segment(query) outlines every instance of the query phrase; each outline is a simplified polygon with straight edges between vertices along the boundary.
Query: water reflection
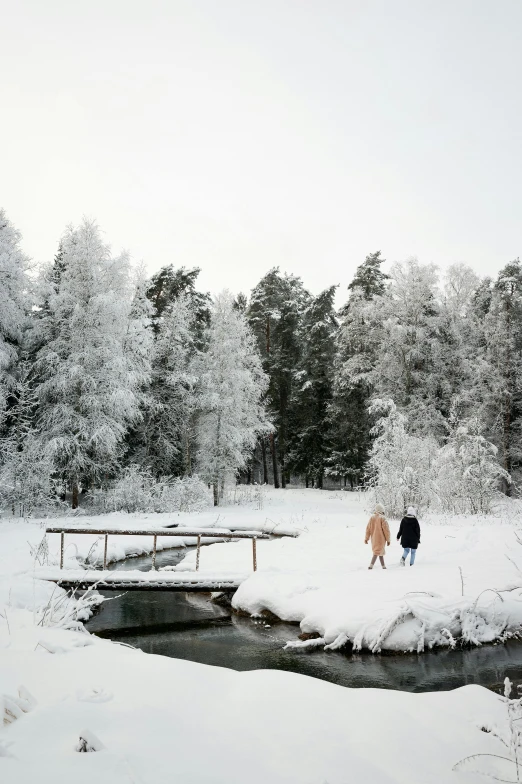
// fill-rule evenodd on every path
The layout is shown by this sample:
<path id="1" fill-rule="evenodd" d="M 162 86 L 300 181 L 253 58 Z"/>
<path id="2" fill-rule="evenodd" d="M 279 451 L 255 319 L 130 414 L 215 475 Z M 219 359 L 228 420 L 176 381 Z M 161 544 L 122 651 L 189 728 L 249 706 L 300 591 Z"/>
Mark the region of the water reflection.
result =
<path id="1" fill-rule="evenodd" d="M 522 641 L 511 641 L 506 644 L 459 651 L 444 650 L 420 655 L 385 655 L 328 653 L 321 650 L 300 653 L 282 650 L 286 641 L 295 639 L 298 631 L 296 626 L 288 624 L 270 624 L 236 616 L 198 594 L 182 594 L 166 592 L 130 592 L 116 599 L 110 593 L 106 594 L 110 599 L 88 625 L 89 630 L 132 645 L 147 652 L 240 670 L 267 668 L 297 672 L 349 687 L 374 687 L 416 692 L 451 689 L 472 683 L 500 688 L 506 674 L 516 685 L 522 685 Z M 158 566 L 178 562 L 187 551 L 169 550 L 158 554 Z M 137 558 L 114 565 L 114 569 L 135 568 L 150 569 L 150 558 Z"/>

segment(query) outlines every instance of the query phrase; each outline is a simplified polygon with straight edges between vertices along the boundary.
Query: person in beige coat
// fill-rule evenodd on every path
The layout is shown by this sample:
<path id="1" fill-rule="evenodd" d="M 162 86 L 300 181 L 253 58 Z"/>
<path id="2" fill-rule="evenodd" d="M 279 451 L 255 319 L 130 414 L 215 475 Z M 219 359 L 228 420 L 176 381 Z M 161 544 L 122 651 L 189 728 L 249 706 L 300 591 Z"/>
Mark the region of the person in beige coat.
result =
<path id="1" fill-rule="evenodd" d="M 384 507 L 378 503 L 375 507 L 374 513 L 368 522 L 365 535 L 365 545 L 371 539 L 372 548 L 373 554 L 371 563 L 368 569 L 372 569 L 378 557 L 379 557 L 382 568 L 386 569 L 384 560 L 385 550 L 385 545 L 390 545 L 390 529 L 384 515 Z"/>

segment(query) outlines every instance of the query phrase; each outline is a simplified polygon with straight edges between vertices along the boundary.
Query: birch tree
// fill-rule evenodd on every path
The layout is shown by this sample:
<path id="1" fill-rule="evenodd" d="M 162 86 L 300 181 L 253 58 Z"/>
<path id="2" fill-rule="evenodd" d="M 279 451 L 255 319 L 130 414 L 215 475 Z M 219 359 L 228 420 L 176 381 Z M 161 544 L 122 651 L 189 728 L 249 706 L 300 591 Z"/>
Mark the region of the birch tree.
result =
<path id="1" fill-rule="evenodd" d="M 206 349 L 200 356 L 195 365 L 198 378 L 197 463 L 200 476 L 213 487 L 214 505 L 218 505 L 226 480 L 235 476 L 246 464 L 258 436 L 270 429 L 266 419 L 263 398 L 268 384 L 255 343 L 255 339 L 242 312 L 234 307 L 234 298 L 226 291 L 216 297 L 212 305 L 210 326 L 206 336 Z"/>

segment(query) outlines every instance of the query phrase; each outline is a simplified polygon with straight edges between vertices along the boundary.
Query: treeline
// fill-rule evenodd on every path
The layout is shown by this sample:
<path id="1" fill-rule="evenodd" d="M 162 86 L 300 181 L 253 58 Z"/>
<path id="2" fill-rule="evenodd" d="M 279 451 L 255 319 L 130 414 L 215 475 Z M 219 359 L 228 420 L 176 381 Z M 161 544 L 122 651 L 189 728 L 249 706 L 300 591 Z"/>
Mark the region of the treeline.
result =
<path id="1" fill-rule="evenodd" d="M 212 487 L 216 504 L 229 478 L 284 487 L 298 480 L 309 486 L 371 484 L 391 509 L 412 502 L 469 511 L 486 511 L 493 491 L 516 492 L 522 445 L 522 269 L 518 259 L 508 264 L 495 279 L 479 279 L 469 267 L 454 264 L 440 279 L 436 267 L 411 260 L 393 265 L 386 275 L 380 251 L 369 255 L 357 269 L 344 305 L 336 310 L 334 285 L 314 297 L 297 277 L 271 269 L 248 296 L 224 293 L 213 299 L 197 289 L 198 270 L 166 266 L 148 280 L 142 270 L 133 270 L 126 256 L 113 257 L 95 225 L 87 222 L 65 233 L 53 263 L 35 273 L 20 249 L 20 236 L 0 212 L 0 323 L 1 497 L 5 506 L 28 509 L 55 494 L 69 494 L 75 507 L 79 493 L 110 486 L 132 467 L 156 480 L 197 475 Z M 474 508 L 477 494 L 485 499 Z"/>
<path id="2" fill-rule="evenodd" d="M 245 466 L 259 437 L 271 428 L 265 417 L 264 396 L 268 384 L 246 317 L 227 291 L 212 299 L 195 290 L 196 271 L 174 270 L 169 266 L 148 281 L 140 271 L 132 269 L 127 255 L 113 256 L 95 224 L 85 221 L 79 228 L 66 230 L 53 263 L 34 274 L 20 248 L 20 235 L 0 211 L 0 506 L 24 516 L 70 498 L 73 509 L 79 505 L 79 492 L 93 494 L 101 488 L 106 490 L 123 478 L 122 491 L 132 482 L 161 500 L 184 497 L 174 478 L 196 474 L 213 489 L 214 503 L 218 503 L 228 480 Z M 194 483 L 188 482 L 188 491 L 194 496 Z"/>

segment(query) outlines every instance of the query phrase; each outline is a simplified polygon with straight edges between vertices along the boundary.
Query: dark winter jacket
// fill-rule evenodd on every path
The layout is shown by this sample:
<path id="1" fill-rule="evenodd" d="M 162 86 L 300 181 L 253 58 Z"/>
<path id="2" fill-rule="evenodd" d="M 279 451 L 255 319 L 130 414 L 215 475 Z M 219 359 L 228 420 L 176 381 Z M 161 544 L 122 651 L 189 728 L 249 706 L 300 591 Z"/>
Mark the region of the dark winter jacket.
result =
<path id="1" fill-rule="evenodd" d="M 420 543 L 420 526 L 417 517 L 405 516 L 401 521 L 399 530 L 397 535 L 397 539 L 401 538 L 401 545 L 406 548 L 416 549 Z"/>

